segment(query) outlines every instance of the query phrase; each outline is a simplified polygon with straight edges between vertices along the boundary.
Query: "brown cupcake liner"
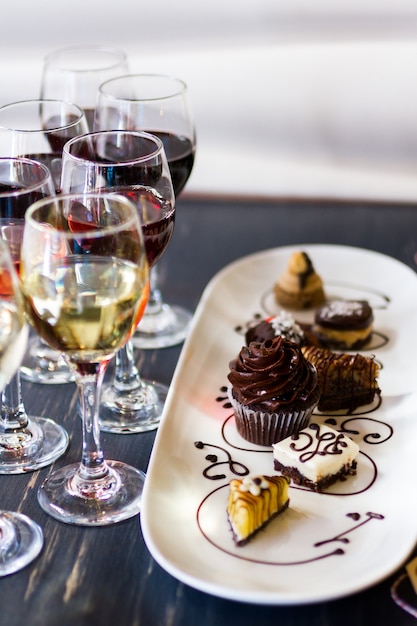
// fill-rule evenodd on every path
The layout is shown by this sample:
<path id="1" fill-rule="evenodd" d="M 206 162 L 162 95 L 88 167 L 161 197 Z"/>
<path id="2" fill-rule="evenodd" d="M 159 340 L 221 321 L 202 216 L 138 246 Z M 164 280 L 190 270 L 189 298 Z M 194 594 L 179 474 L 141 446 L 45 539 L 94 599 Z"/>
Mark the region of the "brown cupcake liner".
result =
<path id="1" fill-rule="evenodd" d="M 295 411 L 291 410 L 270 413 L 254 410 L 238 402 L 233 396 L 231 388 L 229 388 L 228 394 L 235 416 L 236 429 L 243 438 L 251 443 L 263 446 L 271 446 L 281 440 L 298 432 L 306 427 L 309 423 L 312 412 L 317 405 L 317 402 L 307 409 Z"/>

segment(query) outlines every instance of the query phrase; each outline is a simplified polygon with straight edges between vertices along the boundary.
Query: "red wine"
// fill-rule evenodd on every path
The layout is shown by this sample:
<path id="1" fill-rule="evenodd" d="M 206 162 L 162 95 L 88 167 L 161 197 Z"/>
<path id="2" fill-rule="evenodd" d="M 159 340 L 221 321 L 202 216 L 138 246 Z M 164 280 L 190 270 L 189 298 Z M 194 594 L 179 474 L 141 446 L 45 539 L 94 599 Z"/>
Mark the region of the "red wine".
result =
<path id="1" fill-rule="evenodd" d="M 123 246 L 126 252 L 126 258 L 135 261 L 137 257 L 138 239 L 136 231 L 132 232 L 128 230 L 119 234 L 119 237 L 115 237 L 110 231 L 106 236 L 104 233 L 99 237 L 89 236 L 87 233 L 96 231 L 99 225 L 103 226 L 115 223 L 111 213 L 106 210 L 106 203 L 95 198 L 85 204 L 77 200 L 71 203 L 71 206 L 66 216 L 67 222 L 67 227 L 71 233 L 81 235 L 75 238 L 68 244 L 74 254 L 92 254 L 99 256 L 117 257 L 120 243 L 123 239 Z M 127 254 L 128 249 L 131 254 Z"/>
<path id="2" fill-rule="evenodd" d="M 0 274 L 0 298 L 3 299 L 12 298 L 14 293 L 13 288 L 13 282 L 11 274 L 7 270 L 3 270 Z"/>
<path id="3" fill-rule="evenodd" d="M 181 193 L 191 173 L 194 164 L 195 152 L 195 147 L 190 139 L 186 137 L 157 131 L 149 131 L 153 134 L 159 137 L 163 143 L 171 175 L 174 190 L 176 198 Z"/>
<path id="4" fill-rule="evenodd" d="M 168 244 L 173 232 L 175 211 L 169 202 L 165 201 L 152 189 L 142 186 L 138 187 L 127 187 L 105 190 L 120 194 L 129 198 L 138 209 L 145 241 L 145 247 L 149 266 L 151 267 L 160 259 Z M 77 201 L 72 204 L 70 213 L 67 218 L 70 231 L 74 233 L 94 230 L 99 219 L 98 214 L 93 214 L 92 209 Z M 112 236 L 101 238 L 97 241 L 84 235 L 79 241 L 75 240 L 74 245 L 77 253 L 90 253 L 101 254 L 105 252 L 109 255 L 117 253 L 112 249 L 116 243 Z"/>
<path id="5" fill-rule="evenodd" d="M 172 235 L 174 227 L 175 210 L 170 203 L 164 200 L 152 189 L 144 187 L 138 187 L 134 188 L 116 190 L 120 193 L 129 197 L 138 209 L 145 241 L 145 245 L 149 267 L 152 267 L 160 259 L 166 248 Z"/>
<path id="6" fill-rule="evenodd" d="M 41 163 L 48 168 L 51 174 L 56 193 L 59 193 L 60 189 L 60 184 L 62 164 L 62 152 L 57 153 L 40 153 L 23 155 L 27 158 L 37 161 Z"/>
<path id="7" fill-rule="evenodd" d="M 100 174 L 105 181 L 107 187 L 117 187 L 134 186 L 140 184 L 149 187 L 157 187 L 163 173 L 162 166 L 162 159 L 156 157 L 154 163 L 131 163 L 141 157 L 147 156 L 155 147 L 155 143 L 143 138 L 123 133 L 116 134 L 114 137 L 105 135 L 92 136 L 88 135 L 70 146 L 70 155 L 85 160 L 98 162 L 101 166 Z"/>
<path id="8" fill-rule="evenodd" d="M 84 233 L 96 230 L 99 219 L 97 211 L 94 211 L 94 208 L 90 206 L 87 208 L 81 201 L 73 201 L 67 217 L 67 224 L 71 233 L 83 233 L 79 240 L 74 239 L 72 251 L 79 254 L 94 252 L 98 254 L 103 251 L 97 250 L 97 245 L 102 246 L 103 239 L 99 238 L 96 242 L 93 238 L 88 238 Z M 111 246 L 105 251 L 109 256 L 111 253 Z"/>
<path id="9" fill-rule="evenodd" d="M 63 118 L 60 116 L 53 116 L 47 119 L 43 125 L 43 129 L 48 132 L 45 133 L 46 137 L 51 148 L 52 152 L 59 154 L 61 153 L 66 142 L 78 134 L 73 125 L 77 118 L 73 115 L 69 115 Z M 83 129 L 80 124 L 79 132 L 81 133 Z M 60 128 L 64 125 L 64 128 Z"/>
<path id="10" fill-rule="evenodd" d="M 11 183 L 0 183 L 0 219 L 4 222 L 24 219 L 25 212 L 33 203 L 48 195 L 38 190 L 20 194 L 15 196 L 7 195 L 1 195 L 5 193 L 11 193 L 25 189 L 24 187 Z"/>
<path id="11" fill-rule="evenodd" d="M 0 215 L 1 237 L 6 242 L 8 247 L 17 272 L 19 272 L 20 264 L 20 252 L 23 238 L 24 224 L 24 218 L 26 211 L 32 204 L 47 195 L 38 190 L 20 194 L 14 196 L 8 195 L 1 195 L 5 193 L 9 194 L 18 191 L 24 190 L 26 188 L 12 183 L 0 183 Z"/>

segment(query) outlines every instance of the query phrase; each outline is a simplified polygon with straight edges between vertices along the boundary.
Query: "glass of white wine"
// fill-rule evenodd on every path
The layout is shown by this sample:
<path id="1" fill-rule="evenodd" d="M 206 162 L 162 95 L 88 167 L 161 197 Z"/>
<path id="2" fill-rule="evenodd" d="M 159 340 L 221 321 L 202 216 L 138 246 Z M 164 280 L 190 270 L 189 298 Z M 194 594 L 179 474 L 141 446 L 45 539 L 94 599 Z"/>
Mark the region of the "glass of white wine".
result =
<path id="1" fill-rule="evenodd" d="M 145 475 L 140 470 L 119 461 L 105 460 L 100 441 L 98 414 L 100 389 L 108 364 L 117 351 L 129 340 L 143 314 L 149 294 L 149 271 L 142 229 L 136 207 L 127 197 L 116 194 L 82 193 L 60 195 L 38 201 L 26 213 L 22 248 L 20 277 L 27 315 L 37 331 L 50 346 L 61 351 L 74 374 L 78 389 L 83 428 L 82 462 L 54 470 L 43 483 L 38 492 L 38 500 L 42 508 L 54 518 L 70 524 L 94 526 L 111 524 L 131 517 L 139 512 Z"/>
<path id="2" fill-rule="evenodd" d="M 1 391 L 18 368 L 26 348 L 28 329 L 25 322 L 23 302 L 19 289 L 17 276 L 6 243 L 0 239 L 0 389 Z M 43 533 L 39 526 L 24 514 L 0 510 L 0 577 L 16 572 L 31 562 L 40 552 L 43 545 Z"/>

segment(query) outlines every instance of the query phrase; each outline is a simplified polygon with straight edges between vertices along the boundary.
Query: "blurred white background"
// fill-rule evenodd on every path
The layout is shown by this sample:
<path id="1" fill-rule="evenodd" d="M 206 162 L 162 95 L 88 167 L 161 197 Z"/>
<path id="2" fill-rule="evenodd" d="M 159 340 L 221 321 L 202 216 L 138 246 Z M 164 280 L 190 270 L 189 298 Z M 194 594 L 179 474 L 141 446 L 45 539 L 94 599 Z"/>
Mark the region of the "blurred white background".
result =
<path id="1" fill-rule="evenodd" d="M 105 44 L 122 48 L 128 53 L 131 71 L 173 73 L 188 82 L 198 136 L 196 166 L 184 193 L 269 196 L 309 196 L 417 201 L 417 3 L 413 0 L 212 0 L 204 3 L 193 0 L 146 2 L 142 0 L 71 0 L 71 4 L 52 0 L 7 0 L 1 10 L 0 104 L 38 96 L 44 55 L 56 48 L 80 44 Z"/>

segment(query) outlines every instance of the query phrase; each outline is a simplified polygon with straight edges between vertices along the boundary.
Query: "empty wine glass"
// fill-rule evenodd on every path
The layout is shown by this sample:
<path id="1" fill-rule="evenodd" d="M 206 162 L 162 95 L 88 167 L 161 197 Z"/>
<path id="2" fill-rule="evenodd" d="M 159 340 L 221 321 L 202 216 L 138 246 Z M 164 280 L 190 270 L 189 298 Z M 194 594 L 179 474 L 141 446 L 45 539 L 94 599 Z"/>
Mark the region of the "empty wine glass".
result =
<path id="1" fill-rule="evenodd" d="M 97 89 L 101 83 L 112 77 L 127 73 L 128 69 L 127 55 L 123 51 L 115 48 L 100 46 L 87 46 L 69 47 L 55 50 L 48 54 L 44 60 L 41 84 L 41 98 L 57 98 L 76 103 L 84 110 L 87 119 L 89 130 L 93 130 L 94 111 L 96 102 Z"/>
<path id="2" fill-rule="evenodd" d="M 131 336 L 143 313 L 149 292 L 148 266 L 142 231 L 136 207 L 126 197 L 115 194 L 64 194 L 38 201 L 26 212 L 21 263 L 21 283 L 28 317 L 36 329 L 52 347 L 61 351 L 74 373 L 79 394 L 83 428 L 82 462 L 54 470 L 42 484 L 38 492 L 38 500 L 42 508 L 53 517 L 67 523 L 91 526 L 111 524 L 133 516 L 140 510 L 141 496 L 145 476 L 142 471 L 119 461 L 105 460 L 100 441 L 98 415 L 100 387 L 110 360 Z"/>
<path id="3" fill-rule="evenodd" d="M 62 427 L 50 419 L 27 414 L 22 398 L 19 369 L 17 370 L 3 390 L 0 417 L 0 474 L 8 474 L 23 473 L 35 470 L 50 464 L 64 453 L 68 445 L 68 435 Z M 19 270 L 20 254 L 25 214 L 27 210 L 37 199 L 54 195 L 54 188 L 49 170 L 41 163 L 27 159 L 17 159 L 0 158 L 0 227 L 1 237 L 7 244 L 16 269 Z"/>
<path id="4" fill-rule="evenodd" d="M 154 266 L 165 250 L 173 233 L 175 210 L 175 202 L 170 173 L 161 139 L 146 133 L 131 131 L 102 131 L 72 139 L 64 146 L 61 188 L 66 192 L 88 191 L 115 192 L 128 196 L 134 203 L 142 224 L 149 266 Z M 142 380 L 134 362 L 132 345 L 130 341 L 116 354 L 115 375 L 112 381 L 103 385 L 99 424 L 102 430 L 124 434 L 148 431 L 156 428 L 159 424 L 168 389 L 165 385 L 157 381 Z"/>
<path id="5" fill-rule="evenodd" d="M 11 103 L 0 108 L 0 155 L 10 157 L 27 157 L 41 162 L 48 167 L 52 175 L 56 191 L 59 191 L 61 171 L 62 147 L 68 139 L 87 132 L 87 124 L 83 111 L 76 105 L 60 100 L 41 100 L 36 99 Z M 32 332 L 29 341 L 28 347 L 21 366 L 22 379 L 38 383 L 59 384 L 73 381 L 73 377 L 61 355 L 48 347 L 37 335 Z"/>
<path id="6" fill-rule="evenodd" d="M 18 280 L 6 243 L 0 239 L 0 392 L 18 368 L 25 350 L 28 330 L 25 320 L 23 302 L 19 289 Z M 13 512 L 0 510 L 0 576 L 4 576 L 15 572 L 21 569 L 33 560 L 39 553 L 43 545 L 43 533 L 39 526 L 25 515 Z"/>
<path id="7" fill-rule="evenodd" d="M 130 130 L 147 131 L 159 137 L 163 142 L 171 174 L 174 190 L 176 197 L 181 193 L 191 173 L 193 167 L 196 144 L 195 130 L 187 95 L 187 85 L 181 80 L 173 76 L 150 74 L 135 74 L 116 77 L 106 81 L 99 88 L 94 126 L 95 130 L 125 129 Z M 148 305 L 140 326 L 132 339 L 134 345 L 138 348 L 157 348 L 175 345 L 183 341 L 186 336 L 192 315 L 189 311 L 179 306 L 170 305 L 164 302 L 158 286 L 158 277 L 157 268 L 153 267 L 151 273 L 151 292 Z"/>

